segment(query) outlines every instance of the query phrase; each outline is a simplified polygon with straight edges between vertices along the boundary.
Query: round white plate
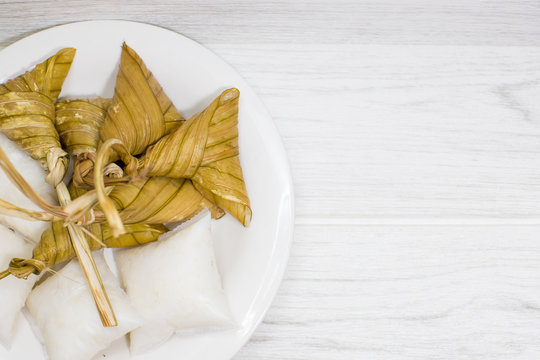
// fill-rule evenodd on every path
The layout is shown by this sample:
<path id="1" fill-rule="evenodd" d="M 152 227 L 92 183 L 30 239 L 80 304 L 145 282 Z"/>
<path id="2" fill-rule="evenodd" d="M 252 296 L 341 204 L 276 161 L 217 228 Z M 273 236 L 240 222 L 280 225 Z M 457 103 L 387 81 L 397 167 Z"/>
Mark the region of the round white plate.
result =
<path id="1" fill-rule="evenodd" d="M 185 360 L 205 359 L 220 360 L 231 359 L 249 338 L 271 304 L 283 275 L 288 257 L 292 235 L 294 211 L 291 176 L 282 142 L 267 111 L 249 86 L 232 68 L 211 52 L 192 40 L 171 31 L 145 24 L 122 21 L 89 21 L 64 25 L 41 31 L 15 43 L 0 52 L 0 83 L 28 69 L 64 47 L 77 47 L 77 54 L 63 89 L 62 97 L 112 96 L 121 47 L 124 41 L 140 55 L 180 111 L 187 117 L 201 110 L 226 88 L 235 87 L 241 91 L 239 121 L 240 156 L 253 211 L 253 219 L 250 228 L 244 228 L 229 215 L 213 223 L 217 258 L 224 285 L 237 325 L 235 329 L 219 332 L 210 332 L 184 337 L 174 337 L 153 352 L 137 357 L 130 357 L 125 338 L 98 355 L 95 359 L 162 359 L 181 358 Z M 39 344 L 33 335 L 25 319 L 20 317 L 11 351 L 0 349 L 0 359 L 44 358 Z"/>

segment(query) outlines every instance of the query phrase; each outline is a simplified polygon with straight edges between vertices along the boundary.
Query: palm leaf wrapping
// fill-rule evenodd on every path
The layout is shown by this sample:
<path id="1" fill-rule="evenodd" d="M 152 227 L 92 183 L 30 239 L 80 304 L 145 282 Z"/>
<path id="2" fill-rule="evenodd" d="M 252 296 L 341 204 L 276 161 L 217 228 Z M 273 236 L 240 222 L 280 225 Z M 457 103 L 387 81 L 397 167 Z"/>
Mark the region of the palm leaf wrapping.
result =
<path id="1" fill-rule="evenodd" d="M 114 95 L 103 125 L 100 130 L 101 139 L 105 141 L 109 139 L 119 139 L 125 144 L 130 154 L 135 155 L 143 153 L 147 147 L 157 141 L 164 135 L 174 130 L 184 122 L 184 118 L 176 109 L 155 78 L 135 51 L 123 43 L 119 71 L 117 77 Z"/>
<path id="2" fill-rule="evenodd" d="M 61 148 L 60 142 L 76 158 L 72 183 L 69 192 L 73 199 L 81 197 L 88 189 L 94 188 L 106 198 L 92 212 L 84 228 L 89 233 L 88 244 L 90 251 L 104 246 L 113 247 L 131 246 L 154 241 L 167 230 L 163 223 L 186 221 L 205 209 L 209 209 L 215 219 L 223 216 L 225 209 L 247 227 L 252 215 L 238 155 L 238 110 L 239 92 L 236 88 L 225 91 L 203 111 L 187 120 L 181 115 L 138 55 L 124 43 L 114 96 L 111 100 L 97 98 L 56 102 L 63 80 L 69 69 L 67 65 L 73 58 L 74 51 L 64 50 L 31 71 L 0 86 L 0 129 L 23 148 L 31 135 L 43 139 L 38 146 L 26 146 L 27 153 L 46 164 L 51 149 Z M 34 249 L 33 259 L 13 259 L 7 272 L 22 278 L 74 257 L 75 253 L 65 221 L 54 221 Z M 116 212 L 125 231 L 121 235 L 112 224 L 106 224 L 110 207 Z M 130 176 L 122 176 L 122 171 L 105 178 L 103 168 L 120 168 L 113 162 L 121 158 L 125 164 L 123 171 Z M 46 81 L 39 80 L 39 74 L 53 74 L 52 80 Z M 109 193 L 105 193 L 105 183 L 115 185 Z M 38 144 L 35 138 L 29 144 Z M 112 147 L 118 141 L 122 146 Z"/>
<path id="3" fill-rule="evenodd" d="M 235 89 L 229 89 L 223 93 L 208 106 L 205 110 L 186 121 L 178 128 L 169 134 L 165 135 L 154 144 L 149 146 L 144 154 L 139 158 L 132 156 L 130 146 L 116 147 L 121 157 L 127 165 L 125 170 L 129 174 L 139 174 L 152 177 L 164 177 L 180 179 L 190 179 L 192 184 L 205 199 L 215 205 L 214 216 L 221 216 L 217 208 L 223 209 L 235 217 L 245 226 L 249 225 L 252 214 L 239 159 L 238 134 L 238 109 L 239 91 Z M 107 156 L 107 149 L 101 148 L 101 156 Z M 113 147 L 114 143 L 109 141 L 107 145 Z M 115 215 L 113 221 L 123 216 Z"/>
<path id="4" fill-rule="evenodd" d="M 0 130 L 21 149 L 34 159 L 38 160 L 43 168 L 49 171 L 45 181 L 54 186 L 59 185 L 63 179 L 69 161 L 68 154 L 62 149 L 55 126 L 55 103 L 71 66 L 76 50 L 71 48 L 64 48 L 29 71 L 0 85 Z M 0 167 L 21 192 L 40 207 L 51 215 L 49 220 L 53 220 L 60 216 L 68 216 L 61 207 L 49 203 L 36 193 L 20 174 L 0 148 Z M 26 214 L 32 218 L 43 221 L 45 213 L 29 212 L 14 205 L 2 201 L 1 209 L 6 210 L 13 209 L 13 213 L 19 216 Z"/>
<path id="5" fill-rule="evenodd" d="M 75 156 L 73 179 L 74 183 L 78 186 L 89 188 L 93 187 L 93 170 L 96 152 L 100 139 L 99 131 L 104 122 L 107 111 L 111 103 L 111 99 L 95 98 L 90 99 L 56 102 L 56 128 L 59 134 L 61 142 L 71 155 Z M 112 162 L 105 170 L 106 184 L 114 183 L 119 178 L 123 177 L 123 172 L 121 168 Z"/>
<path id="6" fill-rule="evenodd" d="M 69 260 L 76 256 L 67 227 L 63 221 L 56 221 L 51 223 L 51 227 L 43 233 L 40 242 L 34 247 L 32 259 L 22 259 L 16 258 L 11 261 L 8 270 L 9 273 L 20 278 L 26 278 L 31 274 L 39 274 L 44 270 L 53 266 Z M 109 226 L 106 224 L 95 223 L 87 226 L 87 231 L 93 235 L 87 237 L 89 248 L 93 251 L 106 247 L 112 248 L 134 246 L 156 241 L 160 235 L 169 230 L 162 224 L 132 224 L 126 225 L 126 233 L 116 238 L 113 235 Z"/>
<path id="7" fill-rule="evenodd" d="M 51 171 L 51 160 L 47 161 L 47 156 L 55 149 L 61 149 L 58 133 L 55 128 L 55 114 L 54 103 L 60 93 L 64 81 L 68 73 L 75 54 L 75 49 L 67 48 L 61 50 L 56 54 L 37 66 L 33 70 L 8 81 L 0 86 L 0 130 L 33 158 L 40 161 L 44 168 Z M 64 169 L 67 165 L 67 156 L 61 156 L 62 159 L 54 159 L 52 163 L 56 166 L 55 162 L 60 161 L 59 166 Z M 57 154 L 63 154 L 59 150 Z"/>
<path id="8" fill-rule="evenodd" d="M 49 229 L 44 232 L 39 243 L 34 247 L 32 259 L 21 259 L 17 258 L 12 260 L 7 271 L 14 276 L 21 278 L 26 278 L 31 274 L 40 274 L 43 270 L 71 259 L 75 257 L 75 251 L 72 245 L 71 238 L 64 221 L 53 221 Z M 105 247 L 116 248 L 140 245 L 155 241 L 159 238 L 160 235 L 168 231 L 168 228 L 161 223 L 149 224 L 141 224 L 131 223 L 126 225 L 126 233 L 118 237 L 114 237 L 110 227 L 105 223 L 94 223 L 85 226 L 86 232 L 92 234 L 87 239 L 90 250 L 94 251 Z M 76 199 L 87 193 L 86 189 L 78 187 L 72 182 L 69 187 L 69 192 L 73 200 Z"/>
<path id="9" fill-rule="evenodd" d="M 99 135 L 99 131 L 104 121 L 107 110 L 111 103 L 111 99 L 95 98 L 82 100 L 61 101 L 56 103 L 56 127 L 64 146 L 71 155 L 78 156 L 87 153 L 95 153 L 100 139 Z"/>
<path id="10" fill-rule="evenodd" d="M 54 103 L 61 91 L 62 86 L 71 66 L 76 50 L 71 48 L 67 48 L 59 51 L 54 55 L 25 73 L 0 85 L 0 130 L 20 148 L 33 158 L 39 161 L 41 166 L 49 172 L 45 180 L 55 187 L 61 183 L 68 166 L 69 160 L 68 154 L 62 149 L 55 126 L 55 107 Z M 0 165 L 20 191 L 44 210 L 58 216 L 64 213 L 57 205 L 48 203 L 36 193 L 20 175 L 4 153 L 0 149 Z M 26 213 L 25 209 L 21 209 L 14 205 L 2 203 L 2 208 L 11 207 L 21 214 Z M 37 213 L 34 219 L 40 219 Z"/>
<path id="11" fill-rule="evenodd" d="M 55 127 L 55 108 L 54 103 L 60 94 L 62 86 L 71 66 L 75 53 L 75 49 L 68 48 L 61 50 L 44 62 L 34 67 L 34 69 L 0 86 L 0 130 L 33 158 L 40 161 L 41 165 L 49 172 L 45 180 L 56 188 L 59 202 L 61 206 L 68 206 L 71 200 L 63 179 L 66 173 L 69 160 L 69 156 L 61 147 L 58 133 Z M 67 229 L 71 235 L 70 239 L 74 250 L 87 278 L 104 326 L 115 326 L 117 321 L 94 261 L 90 253 L 90 247 L 81 229 L 71 223 L 67 223 Z M 2 155 L 2 168 L 21 191 L 44 209 L 56 210 L 53 205 L 45 204 L 28 185 L 20 176 L 10 163 Z M 0 279 L 10 274 L 10 270 L 0 273 Z"/>
<path id="12" fill-rule="evenodd" d="M 238 134 L 238 109 L 239 91 L 235 89 L 229 89 L 223 93 L 216 99 L 202 112 L 192 117 L 173 133 L 165 136 L 149 148 L 138 162 L 139 171 L 150 176 L 165 176 L 175 178 L 189 178 L 206 199 L 233 215 L 245 226 L 249 225 L 252 213 L 239 159 Z"/>
<path id="13" fill-rule="evenodd" d="M 45 180 L 50 184 L 56 187 L 61 183 L 67 169 L 69 161 L 68 155 L 62 148 L 58 133 L 55 127 L 56 116 L 55 103 L 61 90 L 74 58 L 76 50 L 71 48 L 64 48 L 29 71 L 0 85 L 0 130 L 19 147 L 34 159 L 38 160 L 44 169 L 49 171 Z M 0 153 L 0 165 L 7 175 L 24 194 L 44 210 L 58 216 L 63 215 L 67 216 L 60 207 L 48 203 L 39 196 L 20 175 L 1 150 Z"/>
<path id="14" fill-rule="evenodd" d="M 137 155 L 145 151 L 148 146 L 177 128 L 184 122 L 184 118 L 177 110 L 156 79 L 136 52 L 124 43 L 122 47 L 120 66 L 116 82 L 114 96 L 106 111 L 101 112 L 102 109 L 94 109 L 93 115 L 99 114 L 99 134 L 101 140 L 119 139 L 128 146 L 129 154 Z M 93 170 L 95 158 L 91 153 L 87 153 L 85 158 L 77 159 L 74 168 L 74 181 L 79 186 L 94 187 Z M 114 171 L 105 182 L 109 184 L 117 183 L 122 174 Z M 116 170 L 113 163 L 109 163 L 105 171 L 110 173 L 111 169 Z M 112 153 L 111 160 L 116 160 L 117 156 Z"/>
<path id="15" fill-rule="evenodd" d="M 186 121 L 180 115 L 141 59 L 134 51 L 124 44 L 120 64 L 114 96 L 103 125 L 100 131 L 101 139 L 106 145 L 101 150 L 103 163 L 107 162 L 106 158 L 111 156 L 113 160 L 120 158 L 126 163 L 125 171 L 136 178 L 161 177 L 180 179 L 188 179 L 192 181 L 173 183 L 193 190 L 178 193 L 189 198 L 198 192 L 204 200 L 204 207 L 210 207 L 214 217 L 221 217 L 225 209 L 247 226 L 251 219 L 251 210 L 238 156 L 238 106 L 239 92 L 236 88 L 225 91 L 202 112 Z M 123 214 L 117 214 L 118 202 L 113 205 L 104 195 L 100 202 L 107 219 L 116 230 L 121 234 L 121 222 L 132 221 L 131 210 L 123 210 Z M 167 222 L 181 220 L 178 216 L 160 218 Z M 117 185 L 116 188 L 129 192 L 129 187 Z M 111 200 L 120 191 L 115 189 L 111 195 Z M 122 149 L 112 146 L 117 143 L 123 144 Z M 155 186 L 159 183 L 150 181 L 151 186 Z M 109 147 L 118 151 L 109 153 Z M 94 181 L 101 181 L 99 174 Z M 150 221 L 139 217 L 138 221 Z M 139 160 L 134 156 L 142 154 Z M 97 189 L 102 187 L 96 183 Z M 132 208 L 140 209 L 138 205 Z"/>
<path id="16" fill-rule="evenodd" d="M 76 50 L 72 48 L 66 48 L 59 51 L 54 55 L 43 62 L 35 66 L 32 70 L 25 73 L 0 85 L 0 94 L 4 94 L 10 92 L 38 92 L 48 97 L 54 102 L 58 97 L 61 91 L 65 79 L 70 69 Z"/>
<path id="17" fill-rule="evenodd" d="M 53 148 L 60 148 L 61 146 L 54 125 L 55 110 L 53 101 L 43 94 L 36 92 L 10 92 L 0 96 L 0 130 L 11 140 L 17 143 L 20 148 L 33 158 L 40 161 L 45 168 L 47 167 L 46 157 L 48 152 Z"/>
<path id="18" fill-rule="evenodd" d="M 154 224 L 159 223 L 182 222 L 190 219 L 206 208 L 216 217 L 223 215 L 220 210 L 202 196 L 195 188 L 189 179 L 176 179 L 164 177 L 149 177 L 151 178 L 136 181 L 132 183 L 116 185 L 109 196 L 118 212 L 123 223 L 127 224 L 140 223 Z M 97 211 L 96 216 L 96 221 L 105 221 L 105 216 Z"/>

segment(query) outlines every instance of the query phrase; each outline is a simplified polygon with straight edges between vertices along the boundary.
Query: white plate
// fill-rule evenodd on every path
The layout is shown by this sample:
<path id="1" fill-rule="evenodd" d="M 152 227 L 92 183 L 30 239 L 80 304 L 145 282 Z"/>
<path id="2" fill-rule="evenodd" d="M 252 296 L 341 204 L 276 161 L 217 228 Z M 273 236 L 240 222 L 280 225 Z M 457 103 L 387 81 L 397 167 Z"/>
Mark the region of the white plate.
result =
<path id="1" fill-rule="evenodd" d="M 294 210 L 291 177 L 283 145 L 268 113 L 249 86 L 234 70 L 215 55 L 197 43 L 179 34 L 151 25 L 121 21 L 89 21 L 58 26 L 32 35 L 13 44 L 0 52 L 0 83 L 20 73 L 64 47 L 74 47 L 78 50 L 61 96 L 75 97 L 98 96 L 111 96 L 123 40 L 138 52 L 180 111 L 189 116 L 202 109 L 224 89 L 235 87 L 241 91 L 239 121 L 241 161 L 253 211 L 253 219 L 250 228 L 244 228 L 229 215 L 214 223 L 216 254 L 225 287 L 238 327 L 234 330 L 201 334 L 183 338 L 175 337 L 155 351 L 132 359 L 168 359 L 172 358 L 225 360 L 231 358 L 249 338 L 271 304 L 283 275 L 288 257 L 292 235 Z M 43 358 L 40 346 L 25 321 L 21 316 L 11 351 L 0 350 L 0 359 Z M 95 358 L 130 359 L 125 338 Z"/>

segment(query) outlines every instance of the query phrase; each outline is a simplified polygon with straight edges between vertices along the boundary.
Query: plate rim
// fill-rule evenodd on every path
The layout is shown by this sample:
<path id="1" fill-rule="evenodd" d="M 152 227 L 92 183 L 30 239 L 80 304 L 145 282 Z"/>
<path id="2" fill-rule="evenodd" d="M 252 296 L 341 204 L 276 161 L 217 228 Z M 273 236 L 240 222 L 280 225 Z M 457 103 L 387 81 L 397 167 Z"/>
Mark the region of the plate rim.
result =
<path id="1" fill-rule="evenodd" d="M 286 177 L 286 187 L 284 191 L 277 220 L 279 233 L 284 232 L 287 238 L 286 247 L 280 249 L 280 254 L 275 248 L 269 259 L 276 258 L 278 267 L 270 278 L 262 281 L 268 284 L 264 288 L 266 294 L 263 298 L 264 307 L 242 332 L 238 347 L 229 359 L 234 358 L 239 351 L 243 348 L 266 316 L 273 303 L 282 284 L 290 257 L 292 245 L 294 240 L 295 206 L 294 185 L 289 158 L 287 156 L 283 140 L 273 119 L 264 103 L 238 70 L 213 51 L 204 45 L 174 30 L 155 24 L 131 20 L 115 19 L 107 19 L 105 20 L 91 20 L 73 21 L 48 27 L 25 35 L 21 38 L 0 49 L 0 58 L 7 53 L 14 51 L 32 38 L 40 36 L 48 32 L 85 24 L 92 26 L 103 24 L 113 25 L 118 24 L 127 24 L 134 26 L 150 27 L 160 31 L 164 31 L 176 36 L 182 37 L 207 52 L 220 61 L 237 75 L 241 81 L 244 88 L 248 89 L 253 95 L 252 99 L 258 108 L 262 109 L 267 116 L 269 121 L 261 121 L 259 125 L 263 125 L 268 139 L 275 151 L 273 157 L 281 166 L 282 176 Z M 256 296 L 263 290 L 261 286 Z M 265 277 L 270 276 L 265 273 Z"/>

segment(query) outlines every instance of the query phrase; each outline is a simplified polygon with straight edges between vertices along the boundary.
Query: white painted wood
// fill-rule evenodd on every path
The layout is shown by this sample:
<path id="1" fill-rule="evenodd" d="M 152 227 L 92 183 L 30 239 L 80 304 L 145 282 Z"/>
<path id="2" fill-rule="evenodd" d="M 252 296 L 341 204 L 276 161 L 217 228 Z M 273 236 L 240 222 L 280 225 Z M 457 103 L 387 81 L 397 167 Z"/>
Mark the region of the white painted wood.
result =
<path id="1" fill-rule="evenodd" d="M 279 296 L 250 343 L 237 355 L 236 360 L 282 360 L 417 359 L 501 359 L 538 359 L 540 355 L 540 261 L 539 226 L 298 226 L 288 271 Z"/>
<path id="2" fill-rule="evenodd" d="M 261 45 L 209 45 L 214 50 L 237 68 L 261 95 L 282 133 L 291 160 L 297 195 L 297 213 L 301 221 L 312 218 L 325 222 L 352 221 L 362 218 L 408 218 L 421 219 L 499 217 L 540 218 L 540 104 L 540 47 L 366 46 L 338 45 L 331 46 Z"/>
<path id="3" fill-rule="evenodd" d="M 535 47 L 487 47 L 344 45 L 231 44 L 227 38 L 218 38 L 223 42 L 206 44 L 238 69 L 262 96 L 284 137 L 294 171 L 297 194 L 297 213 L 301 221 L 312 218 L 327 222 L 343 221 L 354 222 L 360 218 L 401 218 L 405 220 L 479 217 L 506 218 L 513 217 L 538 219 L 540 215 L 540 165 L 540 128 L 540 104 L 536 99 L 540 90 L 540 50 Z M 77 9 L 79 3 L 61 2 L 65 6 L 39 1 L 39 9 L 49 8 L 42 20 L 59 12 Z M 0 7 L 6 13 L 17 14 L 36 7 L 36 2 L 7 2 Z M 534 13 L 534 6 L 506 7 L 506 14 L 528 10 Z M 217 22 L 223 15 L 207 10 L 205 23 Z M 159 2 L 156 9 L 183 7 L 177 3 Z M 261 13 L 279 5 L 266 3 L 258 8 Z M 424 20 L 421 12 L 406 21 Z M 253 5 L 238 7 L 244 11 L 256 11 Z M 332 25 L 337 19 L 330 16 L 329 33 L 334 33 Z M 519 33 L 529 33 L 525 20 Z M 378 10 L 390 15 L 395 13 L 382 7 Z M 250 41 L 237 34 L 237 42 Z M 219 1 L 205 9 L 223 6 Z M 336 5 L 324 8 L 332 14 Z M 336 15 L 343 23 L 349 18 Z M 460 21 L 469 21 L 472 12 Z M 461 42 L 458 32 L 454 42 Z M 356 39 L 353 27 L 349 34 Z M 107 2 L 101 7 L 114 6 Z M 27 23 L 16 19 L 15 24 Z M 273 39 L 278 40 L 281 29 Z M 384 41 L 374 36 L 373 41 Z M 304 6 L 307 12 L 314 10 Z"/>
<path id="4" fill-rule="evenodd" d="M 84 1 L 76 0 L 0 0 L 0 46 L 4 46 L 36 30 L 68 22 L 92 19 L 126 19 L 156 24 L 175 30 L 203 43 L 215 42 L 228 43 L 288 43 L 303 44 L 307 43 L 328 44 L 414 44 L 535 45 L 540 45 L 540 27 L 538 23 L 540 4 L 537 0 L 355 0 L 255 0 L 214 0 L 210 1 L 186 0 L 133 1 L 107 0 Z"/>
<path id="5" fill-rule="evenodd" d="M 62 23 L 90 19 L 122 19 L 147 22 L 173 29 L 209 47 L 240 71 L 259 94 L 274 117 L 290 157 L 296 189 L 298 224 L 289 269 L 280 293 L 262 326 L 234 360 L 367 359 L 538 359 L 540 354 L 539 279 L 540 155 L 540 46 L 540 3 L 534 0 L 438 1 L 421 0 L 255 1 L 148 1 L 0 0 L 0 48 L 37 30 Z"/>

